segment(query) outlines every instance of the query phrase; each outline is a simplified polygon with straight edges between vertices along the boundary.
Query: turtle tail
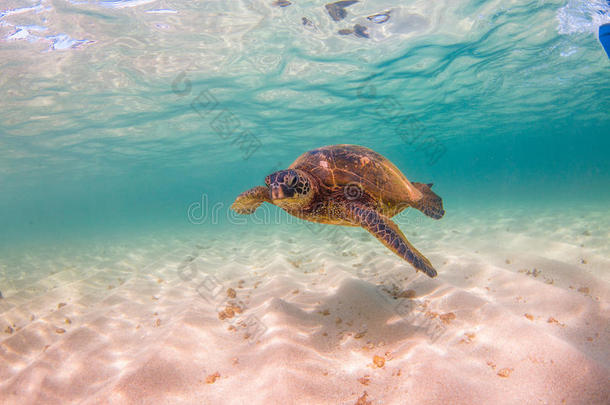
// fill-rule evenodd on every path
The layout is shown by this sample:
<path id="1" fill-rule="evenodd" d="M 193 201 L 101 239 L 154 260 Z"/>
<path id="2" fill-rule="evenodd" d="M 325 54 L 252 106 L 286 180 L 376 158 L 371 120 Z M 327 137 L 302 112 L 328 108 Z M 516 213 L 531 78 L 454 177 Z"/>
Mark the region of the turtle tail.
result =
<path id="1" fill-rule="evenodd" d="M 442 199 L 431 190 L 432 184 L 412 183 L 423 195 L 422 199 L 417 202 L 414 207 L 419 210 L 426 215 L 434 219 L 438 219 L 442 218 L 445 212 L 443 206 Z"/>

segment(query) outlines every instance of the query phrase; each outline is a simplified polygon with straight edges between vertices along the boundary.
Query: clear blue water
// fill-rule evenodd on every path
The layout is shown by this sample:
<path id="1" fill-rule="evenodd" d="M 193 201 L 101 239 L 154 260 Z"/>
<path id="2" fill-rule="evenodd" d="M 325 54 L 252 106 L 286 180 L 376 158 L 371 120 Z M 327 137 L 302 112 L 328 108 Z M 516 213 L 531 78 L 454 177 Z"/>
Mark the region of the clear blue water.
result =
<path id="1" fill-rule="evenodd" d="M 610 22 L 610 0 L 362 0 L 329 14 L 325 1 L 285 0 L 184 1 L 172 0 L 0 0 L 0 404 L 200 403 L 209 404 L 311 404 L 608 403 L 610 268 L 610 61 L 598 39 L 598 26 Z M 288 167 L 303 151 L 339 143 L 362 144 L 386 156 L 414 182 L 432 183 L 444 202 L 445 216 L 437 222 L 412 209 L 393 217 L 408 239 L 439 271 L 436 279 L 417 272 L 363 229 L 298 222 L 267 203 L 252 216 L 235 216 L 228 208 L 239 193 L 263 182 L 271 172 Z"/>
<path id="2" fill-rule="evenodd" d="M 406 2 L 364 1 L 348 7 L 345 20 L 334 22 L 320 2 L 296 2 L 282 8 L 269 1 L 73 1 L 62 3 L 42 1 L 3 1 L 0 14 L 0 243 L 7 251 L 68 241 L 194 226 L 187 217 L 188 207 L 203 199 L 220 207 L 219 224 L 231 227 L 226 212 L 237 193 L 261 183 L 267 173 L 287 166 L 304 151 L 323 145 L 342 143 L 363 144 L 387 156 L 413 181 L 434 182 L 450 216 L 454 207 L 546 207 L 607 205 L 609 194 L 610 63 L 597 39 L 597 26 L 610 20 L 606 1 L 513 1 Z M 366 25 L 368 38 L 337 33 L 357 24 Z M 378 24 L 365 17 L 389 11 L 389 20 Z"/>

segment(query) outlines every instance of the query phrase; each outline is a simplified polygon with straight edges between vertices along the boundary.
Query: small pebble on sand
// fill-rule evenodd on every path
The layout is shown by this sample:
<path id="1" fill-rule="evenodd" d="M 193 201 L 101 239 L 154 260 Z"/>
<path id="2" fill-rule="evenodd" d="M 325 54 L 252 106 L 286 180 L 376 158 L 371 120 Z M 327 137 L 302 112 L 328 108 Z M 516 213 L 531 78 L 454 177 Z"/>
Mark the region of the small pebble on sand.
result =
<path id="1" fill-rule="evenodd" d="M 358 398 L 356 403 L 354 404 L 357 405 L 371 405 L 372 403 L 372 401 L 367 401 L 367 395 L 368 395 L 366 391 L 364 391 L 364 393 Z"/>
<path id="2" fill-rule="evenodd" d="M 363 385 L 368 385 L 370 382 L 370 377 L 367 375 L 366 375 L 362 377 L 357 380 Z"/>
<path id="3" fill-rule="evenodd" d="M 216 373 L 207 376 L 206 379 L 206 383 L 209 384 L 213 384 L 220 376 L 219 372 L 214 372 Z"/>
<path id="4" fill-rule="evenodd" d="M 512 368 L 503 368 L 498 371 L 497 375 L 501 377 L 505 378 L 509 377 L 513 370 Z"/>
<path id="5" fill-rule="evenodd" d="M 365 336 L 363 335 L 365 335 L 367 331 L 361 331 L 363 332 L 359 332 L 354 335 L 354 339 L 359 339 L 363 337 Z"/>
<path id="6" fill-rule="evenodd" d="M 448 324 L 453 320 L 457 317 L 456 316 L 453 312 L 448 312 L 450 313 L 441 314 L 439 317 L 440 319 L 443 323 Z"/>

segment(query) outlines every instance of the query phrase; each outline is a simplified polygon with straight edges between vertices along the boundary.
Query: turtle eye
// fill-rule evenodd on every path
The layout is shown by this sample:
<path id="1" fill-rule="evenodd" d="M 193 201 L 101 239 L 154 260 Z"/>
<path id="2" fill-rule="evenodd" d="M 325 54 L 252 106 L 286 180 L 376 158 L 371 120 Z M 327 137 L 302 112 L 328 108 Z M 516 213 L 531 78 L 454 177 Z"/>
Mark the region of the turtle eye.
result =
<path id="1" fill-rule="evenodd" d="M 293 187 L 297 184 L 298 180 L 297 176 L 292 176 L 288 179 L 287 184 L 288 186 Z"/>

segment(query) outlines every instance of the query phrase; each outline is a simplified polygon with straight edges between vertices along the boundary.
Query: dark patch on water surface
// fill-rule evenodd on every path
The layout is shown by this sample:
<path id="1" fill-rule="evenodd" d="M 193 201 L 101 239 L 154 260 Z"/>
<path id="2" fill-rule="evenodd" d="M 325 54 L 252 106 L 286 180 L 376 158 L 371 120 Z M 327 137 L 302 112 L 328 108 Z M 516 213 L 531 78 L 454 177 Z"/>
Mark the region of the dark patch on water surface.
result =
<path id="1" fill-rule="evenodd" d="M 350 0 L 348 1 L 339 1 L 334 3 L 330 3 L 325 6 L 329 14 L 334 21 L 339 21 L 345 18 L 347 14 L 345 8 L 358 2 L 357 0 Z"/>
<path id="2" fill-rule="evenodd" d="M 354 33 L 357 37 L 368 38 L 369 38 L 369 35 L 367 31 L 367 27 L 363 26 L 359 24 L 356 24 L 354 27 Z"/>
<path id="3" fill-rule="evenodd" d="M 343 35 L 349 35 L 353 34 L 357 37 L 366 38 L 370 38 L 370 37 L 367 31 L 367 27 L 363 26 L 359 24 L 357 24 L 352 28 L 342 29 L 338 31 L 338 34 Z"/>

